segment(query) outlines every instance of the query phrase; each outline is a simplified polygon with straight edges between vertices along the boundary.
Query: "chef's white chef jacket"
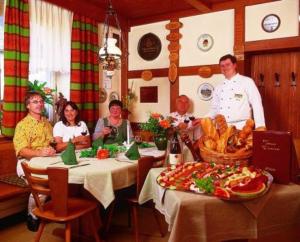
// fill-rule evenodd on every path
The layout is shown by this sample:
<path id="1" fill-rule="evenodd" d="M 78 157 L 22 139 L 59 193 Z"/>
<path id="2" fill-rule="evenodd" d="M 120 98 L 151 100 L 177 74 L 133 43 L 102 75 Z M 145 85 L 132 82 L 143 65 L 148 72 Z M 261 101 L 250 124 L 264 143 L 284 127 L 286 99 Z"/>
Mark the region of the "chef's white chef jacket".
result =
<path id="1" fill-rule="evenodd" d="M 212 117 L 214 118 L 216 114 L 221 114 L 225 116 L 227 122 L 231 124 L 236 126 L 238 129 L 242 129 L 247 119 L 252 118 L 252 111 L 255 123 L 255 127 L 265 126 L 265 121 L 264 114 L 261 97 L 259 92 L 254 82 L 251 78 L 238 74 L 237 74 L 229 80 L 225 79 L 221 84 L 217 86 L 213 94 L 210 112 L 206 116 Z"/>

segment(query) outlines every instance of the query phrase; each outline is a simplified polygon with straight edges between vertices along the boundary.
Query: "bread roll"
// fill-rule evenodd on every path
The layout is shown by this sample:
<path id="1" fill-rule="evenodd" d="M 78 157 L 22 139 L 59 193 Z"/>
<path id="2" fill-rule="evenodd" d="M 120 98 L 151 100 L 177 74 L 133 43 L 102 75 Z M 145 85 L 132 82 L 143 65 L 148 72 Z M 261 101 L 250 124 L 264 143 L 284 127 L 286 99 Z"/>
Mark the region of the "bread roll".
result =
<path id="1" fill-rule="evenodd" d="M 214 139 L 216 142 L 219 138 L 219 135 L 215 126 L 213 123 L 212 119 L 210 118 L 202 118 L 201 121 L 201 126 L 203 131 L 205 135 L 210 137 Z"/>

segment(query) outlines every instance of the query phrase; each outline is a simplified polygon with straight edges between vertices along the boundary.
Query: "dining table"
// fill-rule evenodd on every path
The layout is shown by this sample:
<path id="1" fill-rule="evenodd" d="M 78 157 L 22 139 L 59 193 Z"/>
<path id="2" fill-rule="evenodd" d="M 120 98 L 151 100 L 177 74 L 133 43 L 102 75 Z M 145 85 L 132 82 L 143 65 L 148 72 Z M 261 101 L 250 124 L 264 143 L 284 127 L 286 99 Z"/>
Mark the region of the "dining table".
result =
<path id="1" fill-rule="evenodd" d="M 241 240 L 256 239 L 273 235 L 288 228 L 293 229 L 295 234 L 292 240 L 287 239 L 286 241 L 299 241 L 300 235 L 300 186 L 296 184 L 283 185 L 273 183 L 266 194 L 258 198 L 247 201 L 231 201 L 223 200 L 213 196 L 182 191 L 164 189 L 156 181 L 157 177 L 164 168 L 152 168 L 148 174 L 139 197 L 139 203 L 142 204 L 152 199 L 156 208 L 164 215 L 165 219 L 169 226 L 170 235 L 169 242 L 188 242 L 192 241 L 199 242 L 223 241 L 236 239 Z M 261 240 L 264 241 L 273 241 L 271 240 Z"/>
<path id="2" fill-rule="evenodd" d="M 59 153 L 54 156 L 48 157 L 34 157 L 29 162 L 29 166 L 33 168 L 40 168 L 45 169 L 49 167 L 61 167 L 69 169 L 69 176 L 68 180 L 69 184 L 82 184 L 84 188 L 88 191 L 106 208 L 110 205 L 115 198 L 115 194 L 114 191 L 131 186 L 136 183 L 136 178 L 137 160 L 130 160 L 122 153 L 118 154 L 115 158 L 100 159 L 91 157 L 85 158 L 81 158 L 80 155 L 81 151 L 75 151 L 78 164 L 72 165 L 65 165 Z M 163 155 L 166 151 L 160 151 L 155 147 L 151 147 L 149 148 L 139 149 L 141 156 L 159 156 Z"/>

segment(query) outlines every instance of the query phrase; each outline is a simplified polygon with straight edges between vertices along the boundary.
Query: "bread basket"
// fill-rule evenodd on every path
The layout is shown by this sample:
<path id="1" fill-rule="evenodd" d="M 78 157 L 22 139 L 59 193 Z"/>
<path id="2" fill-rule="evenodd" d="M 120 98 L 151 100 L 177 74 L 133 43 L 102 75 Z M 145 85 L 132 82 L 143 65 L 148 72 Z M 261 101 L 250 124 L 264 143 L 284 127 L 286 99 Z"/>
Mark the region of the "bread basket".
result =
<path id="1" fill-rule="evenodd" d="M 225 164 L 231 164 L 229 165 L 235 164 L 248 165 L 250 159 L 252 155 L 252 150 L 245 150 L 240 152 L 234 153 L 220 153 L 214 150 L 209 149 L 206 147 L 204 145 L 202 137 L 201 137 L 198 142 L 199 142 L 199 146 L 200 154 L 202 158 L 205 162 L 211 162 Z"/>

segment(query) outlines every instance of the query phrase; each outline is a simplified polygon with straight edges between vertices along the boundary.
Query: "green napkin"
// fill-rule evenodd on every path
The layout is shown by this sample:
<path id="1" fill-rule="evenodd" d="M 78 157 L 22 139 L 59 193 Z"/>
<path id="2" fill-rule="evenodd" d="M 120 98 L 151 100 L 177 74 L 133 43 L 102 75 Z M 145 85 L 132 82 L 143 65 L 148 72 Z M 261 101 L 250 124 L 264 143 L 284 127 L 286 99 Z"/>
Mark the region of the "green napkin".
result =
<path id="1" fill-rule="evenodd" d="M 70 141 L 69 141 L 66 149 L 61 155 L 62 160 L 65 165 L 73 165 L 78 164 L 75 153 L 75 148 L 74 144 Z"/>
<path id="2" fill-rule="evenodd" d="M 94 150 L 95 148 L 97 151 L 99 147 L 103 147 L 104 142 L 103 144 L 103 138 L 100 137 L 98 138 L 97 139 L 93 141 L 92 146 Z"/>
<path id="3" fill-rule="evenodd" d="M 126 157 L 131 160 L 138 160 L 140 157 L 139 150 L 138 152 L 138 147 L 136 143 L 135 144 L 134 142 L 125 154 Z"/>

